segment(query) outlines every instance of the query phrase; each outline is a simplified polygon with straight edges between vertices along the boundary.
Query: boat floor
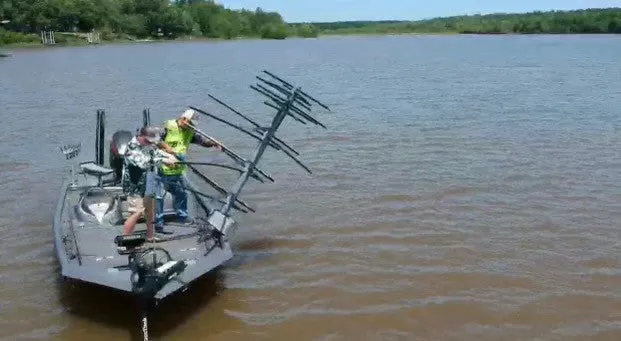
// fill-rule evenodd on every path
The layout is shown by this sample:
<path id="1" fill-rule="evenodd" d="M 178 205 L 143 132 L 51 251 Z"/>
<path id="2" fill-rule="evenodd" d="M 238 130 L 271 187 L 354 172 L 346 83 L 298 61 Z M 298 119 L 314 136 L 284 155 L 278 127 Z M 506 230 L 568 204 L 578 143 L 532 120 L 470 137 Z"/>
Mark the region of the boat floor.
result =
<path id="1" fill-rule="evenodd" d="M 128 259 L 126 255 L 120 255 L 114 242 L 115 237 L 123 234 L 123 225 L 116 226 L 96 226 L 79 228 L 75 230 L 76 241 L 79 246 L 83 266 L 90 266 L 99 267 L 106 269 L 127 265 Z M 154 243 L 147 243 L 166 249 L 170 254 L 173 259 L 183 259 L 188 256 L 188 251 L 193 251 L 197 250 L 196 228 L 187 225 L 177 224 L 172 222 L 165 225 L 164 230 L 171 234 L 157 234 L 161 241 Z M 134 232 L 146 231 L 146 223 L 138 223 L 135 228 Z"/>

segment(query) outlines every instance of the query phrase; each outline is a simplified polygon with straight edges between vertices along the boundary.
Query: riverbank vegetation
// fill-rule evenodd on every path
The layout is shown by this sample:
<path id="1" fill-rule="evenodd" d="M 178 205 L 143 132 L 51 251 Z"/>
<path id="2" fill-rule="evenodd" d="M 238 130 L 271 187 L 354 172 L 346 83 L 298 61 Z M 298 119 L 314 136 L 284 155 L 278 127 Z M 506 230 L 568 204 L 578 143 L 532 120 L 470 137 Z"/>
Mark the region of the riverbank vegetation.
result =
<path id="1" fill-rule="evenodd" d="M 321 34 L 390 34 L 423 33 L 483 34 L 558 34 L 621 33 L 621 8 L 607 8 L 605 9 L 589 9 L 569 11 L 558 11 L 534 12 L 519 14 L 494 14 L 445 17 L 411 22 L 397 21 L 361 21 L 318 23 L 312 24 L 319 29 Z"/>
<path id="2" fill-rule="evenodd" d="M 98 31 L 102 40 L 139 39 L 216 38 L 229 39 L 247 37 L 269 39 L 284 39 L 291 36 L 314 37 L 318 32 L 310 25 L 289 26 L 277 12 L 264 11 L 260 8 L 253 10 L 231 10 L 211 0 L 177 0 L 172 2 L 168 0 L 1 0 L 0 5 L 0 20 L 10 20 L 0 30 L 0 44 L 26 43 L 40 41 L 40 34 L 42 30 L 68 33 Z M 70 42 L 72 35 L 67 34 L 56 35 L 56 43 Z"/>
<path id="3" fill-rule="evenodd" d="M 96 30 L 104 41 L 129 41 L 141 39 L 229 39 L 242 38 L 283 39 L 294 36 L 307 38 L 333 34 L 411 34 L 415 33 L 454 34 L 536 34 L 621 33 L 621 8 L 593 9 L 566 11 L 533 12 L 520 14 L 500 14 L 457 16 L 415 21 L 361 21 L 301 23 L 286 23 L 279 13 L 267 11 L 258 8 L 254 10 L 235 10 L 227 8 L 213 0 L 1 0 L 0 5 L 0 20 L 10 20 L 0 27 L 0 44 L 28 44 L 41 45 L 40 31 L 56 31 L 56 44 L 76 44 L 85 43 L 85 36 L 77 34 Z"/>

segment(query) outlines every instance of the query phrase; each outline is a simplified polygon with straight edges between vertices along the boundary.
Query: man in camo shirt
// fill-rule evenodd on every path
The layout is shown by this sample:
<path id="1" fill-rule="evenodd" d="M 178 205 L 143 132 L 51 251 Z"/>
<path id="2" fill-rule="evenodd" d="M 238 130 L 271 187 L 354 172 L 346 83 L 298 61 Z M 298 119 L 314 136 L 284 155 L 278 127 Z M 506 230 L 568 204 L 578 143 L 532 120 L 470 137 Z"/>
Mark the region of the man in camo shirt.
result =
<path id="1" fill-rule="evenodd" d="M 124 234 L 128 235 L 132 233 L 137 223 L 141 216 L 145 217 L 147 228 L 147 239 L 151 240 L 154 238 L 155 208 L 155 192 L 157 177 L 155 173 L 158 167 L 162 164 L 166 164 L 171 165 L 178 161 L 174 156 L 158 148 L 157 144 L 160 140 L 160 129 L 156 127 L 144 127 L 139 130 L 137 135 L 132 138 L 128 144 L 124 159 L 124 164 L 122 176 L 122 187 L 125 194 L 127 194 L 128 210 L 131 214 L 124 224 Z"/>

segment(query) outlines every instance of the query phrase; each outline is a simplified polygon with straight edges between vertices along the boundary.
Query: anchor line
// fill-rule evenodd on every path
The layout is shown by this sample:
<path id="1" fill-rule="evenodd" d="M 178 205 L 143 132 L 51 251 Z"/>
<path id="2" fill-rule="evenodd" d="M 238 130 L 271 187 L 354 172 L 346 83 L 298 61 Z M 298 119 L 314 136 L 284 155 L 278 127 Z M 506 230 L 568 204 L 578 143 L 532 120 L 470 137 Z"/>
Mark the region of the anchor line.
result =
<path id="1" fill-rule="evenodd" d="M 142 324 L 143 339 L 144 341 L 148 341 L 149 340 L 148 333 L 148 318 L 146 313 L 145 312 L 142 319 L 143 325 Z"/>

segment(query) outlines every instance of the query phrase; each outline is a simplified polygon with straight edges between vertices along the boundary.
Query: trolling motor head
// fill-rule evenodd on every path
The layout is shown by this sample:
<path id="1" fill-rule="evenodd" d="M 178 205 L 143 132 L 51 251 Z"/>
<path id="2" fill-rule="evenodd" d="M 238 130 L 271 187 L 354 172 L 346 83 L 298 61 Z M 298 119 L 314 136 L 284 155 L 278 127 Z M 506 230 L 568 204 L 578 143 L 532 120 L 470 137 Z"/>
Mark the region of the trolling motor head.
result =
<path id="1" fill-rule="evenodd" d="M 149 248 L 130 258 L 130 262 L 132 291 L 146 298 L 151 298 L 177 275 L 184 271 L 187 265 L 183 260 L 172 260 L 167 251 L 161 248 Z M 166 261 L 157 259 L 157 253 L 165 254 Z"/>
<path id="2" fill-rule="evenodd" d="M 151 298 L 177 275 L 184 271 L 187 265 L 183 260 L 173 260 L 169 253 L 165 249 L 158 247 L 148 247 L 145 245 L 146 239 L 146 235 L 141 233 L 124 236 L 120 235 L 115 238 L 119 254 L 123 254 L 128 255 L 128 266 L 131 272 L 130 280 L 132 285 L 132 291 L 146 298 Z"/>

